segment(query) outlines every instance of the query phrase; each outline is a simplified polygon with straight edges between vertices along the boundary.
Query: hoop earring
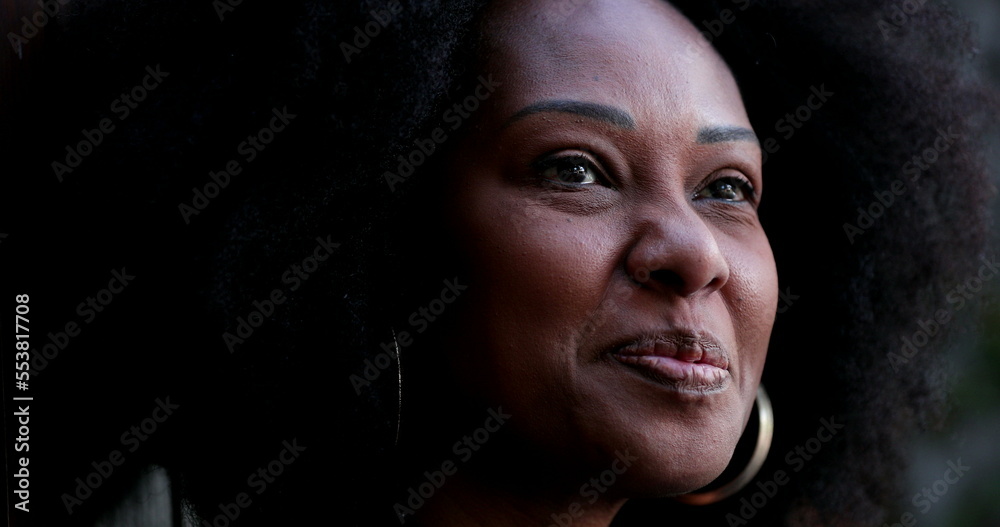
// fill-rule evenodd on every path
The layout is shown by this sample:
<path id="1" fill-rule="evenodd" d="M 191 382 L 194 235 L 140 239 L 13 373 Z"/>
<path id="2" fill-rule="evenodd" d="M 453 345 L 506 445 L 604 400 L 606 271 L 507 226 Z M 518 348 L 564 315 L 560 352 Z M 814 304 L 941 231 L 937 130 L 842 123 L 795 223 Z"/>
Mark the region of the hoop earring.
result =
<path id="1" fill-rule="evenodd" d="M 691 493 L 678 496 L 673 499 L 677 501 L 691 505 L 706 505 L 718 502 L 735 494 L 752 481 L 763 465 L 769 451 L 773 437 L 774 420 L 773 411 L 770 400 L 763 386 L 759 385 L 756 400 L 757 411 L 759 418 L 759 427 L 756 445 L 752 455 L 747 465 L 735 479 L 716 489 L 704 492 Z"/>
<path id="2" fill-rule="evenodd" d="M 395 351 L 397 366 L 398 392 L 398 400 L 396 426 L 395 445 L 398 448 L 400 436 L 402 405 L 402 374 L 400 352 L 400 348 L 395 333 L 394 328 L 390 327 Z"/>

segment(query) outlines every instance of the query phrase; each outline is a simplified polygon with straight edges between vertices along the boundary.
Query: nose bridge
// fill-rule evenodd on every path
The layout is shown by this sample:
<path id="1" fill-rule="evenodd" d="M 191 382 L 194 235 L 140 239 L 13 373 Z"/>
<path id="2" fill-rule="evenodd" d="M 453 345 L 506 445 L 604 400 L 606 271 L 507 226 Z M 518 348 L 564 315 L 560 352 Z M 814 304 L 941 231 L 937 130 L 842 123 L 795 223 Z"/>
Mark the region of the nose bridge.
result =
<path id="1" fill-rule="evenodd" d="M 716 233 L 689 201 L 675 201 L 644 204 L 640 213 L 639 226 L 626 260 L 626 269 L 630 276 L 645 287 L 658 290 L 668 290 L 685 298 L 700 292 L 709 293 L 719 290 L 729 279 L 729 265 L 719 245 Z"/>

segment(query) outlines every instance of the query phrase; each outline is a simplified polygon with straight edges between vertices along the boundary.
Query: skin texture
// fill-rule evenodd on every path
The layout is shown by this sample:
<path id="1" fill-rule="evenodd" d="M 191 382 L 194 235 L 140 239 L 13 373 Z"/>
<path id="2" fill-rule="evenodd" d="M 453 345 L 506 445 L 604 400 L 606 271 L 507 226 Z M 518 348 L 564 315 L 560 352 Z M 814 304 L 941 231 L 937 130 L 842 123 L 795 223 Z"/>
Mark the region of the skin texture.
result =
<path id="1" fill-rule="evenodd" d="M 762 192 L 761 155 L 734 80 L 725 64 L 684 17 L 666 3 L 643 0 L 608 0 L 593 2 L 506 2 L 494 6 L 484 25 L 489 49 L 481 69 L 501 83 L 454 153 L 446 178 L 448 221 L 469 283 L 457 329 L 445 339 L 444 353 L 465 394 L 511 414 L 504 440 L 488 445 L 501 463 L 485 463 L 460 471 L 416 517 L 427 525 L 549 525 L 575 501 L 584 505 L 572 525 L 607 525 L 627 497 L 677 495 L 706 485 L 724 470 L 750 415 L 777 306 L 777 278 L 771 249 L 755 213 Z M 667 349 L 698 341 L 717 352 L 720 368 L 705 368 L 705 380 L 666 379 L 613 358 L 611 350 L 642 337 L 663 342 Z M 580 486 L 612 465 L 619 452 L 636 458 L 593 502 L 580 496 Z M 497 476 L 498 466 L 519 474 L 517 478 Z M 551 162 L 552 156 L 570 156 L 569 161 Z"/>

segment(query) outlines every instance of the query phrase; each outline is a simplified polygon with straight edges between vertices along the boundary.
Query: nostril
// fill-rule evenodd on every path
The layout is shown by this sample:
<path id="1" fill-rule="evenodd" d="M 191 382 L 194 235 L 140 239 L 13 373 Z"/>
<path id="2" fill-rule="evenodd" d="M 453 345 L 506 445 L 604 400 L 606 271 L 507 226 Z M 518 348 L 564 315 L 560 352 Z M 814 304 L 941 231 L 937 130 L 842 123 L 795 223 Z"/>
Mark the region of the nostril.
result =
<path id="1" fill-rule="evenodd" d="M 667 269 L 654 270 L 650 275 L 650 281 L 656 282 L 656 283 L 678 291 L 684 288 L 685 281 L 677 272 Z"/>
<path id="2" fill-rule="evenodd" d="M 661 269 L 651 270 L 646 267 L 640 267 L 632 274 L 632 278 L 637 284 L 649 287 L 666 286 L 673 288 L 683 287 L 684 281 L 678 273 L 667 269 Z"/>
<path id="3" fill-rule="evenodd" d="M 681 296 L 686 297 L 699 291 L 706 290 L 713 291 L 720 288 L 726 281 L 726 277 L 720 276 L 710 277 L 707 282 L 702 282 L 693 276 L 687 279 L 679 272 L 669 269 L 657 269 L 651 270 L 646 267 L 640 267 L 629 275 L 634 283 L 643 288 L 654 290 L 671 291 Z"/>
<path id="4" fill-rule="evenodd" d="M 625 257 L 624 263 L 632 282 L 643 289 L 687 297 L 700 292 L 707 293 L 721 289 L 728 280 L 728 265 L 713 233 L 697 218 L 690 222 L 682 223 L 676 219 L 669 221 L 661 218 L 656 221 L 651 220 L 643 225 L 643 229 L 635 234 L 636 238 Z"/>

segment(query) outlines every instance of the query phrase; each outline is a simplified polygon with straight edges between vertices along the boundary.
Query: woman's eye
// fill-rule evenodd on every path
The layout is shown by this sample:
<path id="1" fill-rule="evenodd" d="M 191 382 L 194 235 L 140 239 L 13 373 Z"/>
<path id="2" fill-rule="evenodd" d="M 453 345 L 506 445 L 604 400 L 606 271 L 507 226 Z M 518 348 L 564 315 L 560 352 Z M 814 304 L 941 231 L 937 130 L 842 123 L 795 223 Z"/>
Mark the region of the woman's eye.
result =
<path id="1" fill-rule="evenodd" d="M 723 177 L 713 181 L 696 193 L 695 198 L 706 198 L 727 201 L 738 202 L 747 201 L 748 198 L 753 195 L 753 186 L 748 182 L 740 178 L 732 177 Z"/>
<path id="2" fill-rule="evenodd" d="M 582 186 L 600 183 L 600 176 L 598 170 L 590 160 L 583 156 L 575 155 L 544 159 L 536 165 L 541 178 L 556 183 L 571 186 Z"/>

